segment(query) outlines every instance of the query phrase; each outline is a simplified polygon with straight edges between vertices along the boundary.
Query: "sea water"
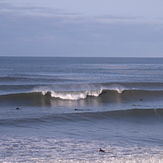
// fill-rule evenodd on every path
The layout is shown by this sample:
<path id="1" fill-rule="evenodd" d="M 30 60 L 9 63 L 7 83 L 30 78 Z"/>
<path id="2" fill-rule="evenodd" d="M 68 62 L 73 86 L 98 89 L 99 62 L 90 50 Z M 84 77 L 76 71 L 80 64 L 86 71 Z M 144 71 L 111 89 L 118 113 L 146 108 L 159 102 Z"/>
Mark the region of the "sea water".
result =
<path id="1" fill-rule="evenodd" d="M 76 58 L 46 57 L 0 57 L 0 162 L 5 162 L 9 163 L 16 162 L 32 162 L 36 163 L 45 162 L 64 162 L 62 163 L 77 162 L 86 163 L 92 162 L 99 163 L 103 162 L 116 163 L 146 163 L 163 162 L 163 58 Z M 101 148 L 107 152 L 103 153 L 97 152 Z"/>

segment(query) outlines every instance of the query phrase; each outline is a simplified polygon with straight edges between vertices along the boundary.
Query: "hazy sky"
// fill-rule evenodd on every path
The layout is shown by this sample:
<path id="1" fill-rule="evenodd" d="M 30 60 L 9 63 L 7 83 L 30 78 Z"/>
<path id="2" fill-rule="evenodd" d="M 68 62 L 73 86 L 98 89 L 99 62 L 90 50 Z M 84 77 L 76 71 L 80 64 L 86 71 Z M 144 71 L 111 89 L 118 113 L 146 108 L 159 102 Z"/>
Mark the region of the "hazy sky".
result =
<path id="1" fill-rule="evenodd" d="M 79 1 L 77 0 L 0 0 L 0 56 L 70 56 L 119 57 L 163 57 L 163 0 L 85 0 Z"/>

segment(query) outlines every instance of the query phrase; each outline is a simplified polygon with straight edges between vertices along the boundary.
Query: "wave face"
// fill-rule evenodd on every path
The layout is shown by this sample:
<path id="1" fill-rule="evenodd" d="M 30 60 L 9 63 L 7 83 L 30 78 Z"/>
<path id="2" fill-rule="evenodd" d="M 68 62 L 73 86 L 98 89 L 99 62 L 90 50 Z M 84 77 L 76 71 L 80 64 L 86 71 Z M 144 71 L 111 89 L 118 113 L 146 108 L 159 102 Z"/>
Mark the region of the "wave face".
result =
<path id="1" fill-rule="evenodd" d="M 5 103 L 6 101 L 7 104 L 12 103 L 22 103 L 30 105 L 35 104 L 43 104 L 42 101 L 60 101 L 63 103 L 69 101 L 77 101 L 84 100 L 85 102 L 90 101 L 96 101 L 98 105 L 98 103 L 130 103 L 138 101 L 146 102 L 155 101 L 162 101 L 163 94 L 163 90 L 159 89 L 141 89 L 133 88 L 131 89 L 122 85 L 114 85 L 112 83 L 110 87 L 106 87 L 105 85 L 95 87 L 93 84 L 92 88 L 90 87 L 91 90 L 86 90 L 79 88 L 76 91 L 75 88 L 77 85 L 70 91 L 70 89 L 66 87 L 65 88 L 58 88 L 56 92 L 54 86 L 40 86 L 35 88 L 30 92 L 15 93 L 11 94 L 0 95 L 0 104 Z M 58 91 L 62 89 L 62 91 Z"/>

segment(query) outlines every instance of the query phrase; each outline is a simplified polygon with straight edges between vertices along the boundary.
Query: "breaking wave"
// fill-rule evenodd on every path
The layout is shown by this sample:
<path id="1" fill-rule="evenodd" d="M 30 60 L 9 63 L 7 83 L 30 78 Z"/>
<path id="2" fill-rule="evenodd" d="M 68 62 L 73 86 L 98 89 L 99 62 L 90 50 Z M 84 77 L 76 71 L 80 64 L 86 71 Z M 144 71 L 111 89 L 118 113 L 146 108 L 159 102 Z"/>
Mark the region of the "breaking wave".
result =
<path id="1" fill-rule="evenodd" d="M 144 105 L 153 101 L 151 105 L 155 103 L 156 104 L 162 106 L 163 91 L 155 91 L 149 90 L 151 91 L 141 90 L 123 90 L 123 91 L 100 89 L 101 90 L 81 91 L 44 91 L 38 92 L 20 93 L 4 95 L 0 95 L 0 105 L 3 106 L 23 106 L 40 106 L 38 107 L 45 106 L 58 106 L 63 105 L 67 106 L 69 104 L 66 102 L 70 102 L 74 104 L 78 102 L 82 102 L 82 105 L 92 105 L 97 104 L 95 105 L 102 104 L 118 104 L 122 103 L 126 104 L 133 105 L 138 102 L 142 105 L 144 102 Z"/>
<path id="2" fill-rule="evenodd" d="M 38 86 L 33 86 L 29 89 L 30 86 L 26 86 L 25 89 L 22 85 L 20 90 L 18 86 L 14 87 L 15 92 L 10 91 L 10 93 L 0 95 L 0 105 L 3 106 L 9 105 L 12 106 L 22 106 L 20 105 L 27 106 L 58 106 L 63 105 L 67 106 L 67 101 L 68 101 L 75 104 L 75 103 L 79 101 L 82 102 L 82 105 L 87 105 L 87 104 L 91 105 L 95 104 L 97 105 L 101 103 L 104 104 L 118 103 L 123 103 L 132 105 L 139 101 L 148 102 L 154 101 L 158 105 L 162 105 L 163 91 L 160 87 L 159 85 L 159 87 L 155 89 L 148 87 L 147 89 L 143 87 L 144 88 L 138 87 L 133 87 L 133 84 L 129 85 L 128 83 L 127 86 L 120 84 L 103 84 L 98 85 L 98 84 L 83 85 L 78 84 L 80 85 L 62 85 L 56 86 L 58 85 Z"/>
<path id="3" fill-rule="evenodd" d="M 44 95 L 50 94 L 51 96 L 52 97 L 61 99 L 66 100 L 75 100 L 86 99 L 88 97 L 97 97 L 101 95 L 104 91 L 118 91 L 116 92 L 120 94 L 125 90 L 124 87 L 120 86 L 113 86 L 109 88 L 105 87 L 99 88 L 98 89 L 92 88 L 91 87 L 86 90 L 82 90 L 82 88 L 75 89 L 74 91 L 57 91 L 51 90 L 54 88 L 48 87 L 50 88 L 45 87 L 41 87 L 34 89 L 34 92 L 41 92 L 43 96 Z"/>

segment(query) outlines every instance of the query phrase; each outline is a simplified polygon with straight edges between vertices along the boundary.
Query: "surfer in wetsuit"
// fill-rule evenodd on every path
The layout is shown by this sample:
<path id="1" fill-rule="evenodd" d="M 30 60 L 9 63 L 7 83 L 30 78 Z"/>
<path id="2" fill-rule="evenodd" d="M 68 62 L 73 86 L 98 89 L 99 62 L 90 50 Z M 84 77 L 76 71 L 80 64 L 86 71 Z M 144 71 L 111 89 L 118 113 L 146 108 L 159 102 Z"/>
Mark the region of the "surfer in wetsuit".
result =
<path id="1" fill-rule="evenodd" d="M 99 151 L 100 152 L 106 152 L 100 148 Z"/>

